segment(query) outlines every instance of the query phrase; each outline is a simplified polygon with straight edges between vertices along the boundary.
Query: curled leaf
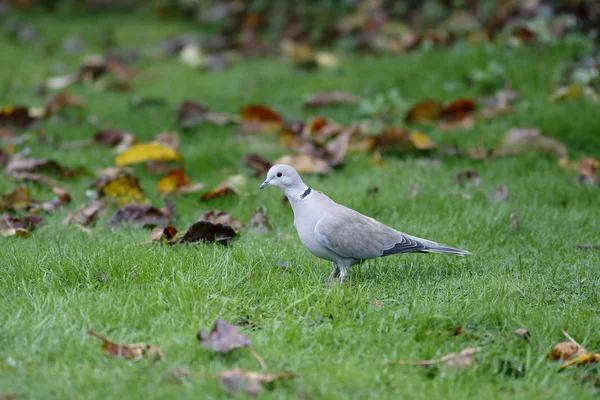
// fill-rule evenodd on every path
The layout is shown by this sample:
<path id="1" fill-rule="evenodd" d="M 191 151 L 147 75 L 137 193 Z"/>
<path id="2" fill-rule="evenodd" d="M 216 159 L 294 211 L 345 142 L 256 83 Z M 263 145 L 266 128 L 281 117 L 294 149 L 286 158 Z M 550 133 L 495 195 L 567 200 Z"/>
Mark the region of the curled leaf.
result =
<path id="1" fill-rule="evenodd" d="M 221 224 L 216 224 L 206 221 L 200 221 L 190 225 L 179 243 L 183 244 L 186 243 L 209 242 L 217 242 L 223 245 L 229 245 L 234 237 L 238 234 L 229 226 Z"/>
<path id="2" fill-rule="evenodd" d="M 202 330 L 197 335 L 198 340 L 201 341 L 202 347 L 220 353 L 227 353 L 237 348 L 250 347 L 251 343 L 250 339 L 248 337 L 241 334 L 236 326 L 232 325 L 221 319 L 217 319 L 209 332 Z"/>
<path id="3" fill-rule="evenodd" d="M 169 217 L 164 214 L 161 210 L 146 204 L 127 204 L 115 212 L 106 225 L 109 228 L 116 228 L 123 224 L 132 226 L 143 227 L 168 226 L 169 221 Z"/>
<path id="4" fill-rule="evenodd" d="M 236 233 L 240 231 L 243 227 L 243 225 L 240 221 L 236 220 L 229 214 L 223 211 L 219 210 L 211 210 L 204 213 L 200 216 L 196 222 L 205 221 L 209 222 L 216 225 L 221 224 L 233 228 Z"/>
<path id="5" fill-rule="evenodd" d="M 100 214 L 106 211 L 107 206 L 103 202 L 97 201 L 93 201 L 92 203 L 68 215 L 62 223 L 66 225 L 73 224 L 77 224 L 82 226 L 86 226 L 96 221 Z"/>
<path id="6" fill-rule="evenodd" d="M 105 337 L 89 329 L 88 334 L 102 340 L 102 350 L 106 355 L 114 357 L 122 357 L 129 360 L 147 358 L 153 361 L 164 361 L 166 357 L 163 351 L 155 345 L 148 343 L 141 343 L 122 345 L 111 341 Z"/>
<path id="7" fill-rule="evenodd" d="M 181 155 L 177 151 L 170 147 L 158 142 L 150 142 L 148 143 L 136 144 L 131 146 L 124 152 L 118 155 L 116 159 L 116 165 L 120 166 L 149 161 L 176 161 L 181 159 Z"/>

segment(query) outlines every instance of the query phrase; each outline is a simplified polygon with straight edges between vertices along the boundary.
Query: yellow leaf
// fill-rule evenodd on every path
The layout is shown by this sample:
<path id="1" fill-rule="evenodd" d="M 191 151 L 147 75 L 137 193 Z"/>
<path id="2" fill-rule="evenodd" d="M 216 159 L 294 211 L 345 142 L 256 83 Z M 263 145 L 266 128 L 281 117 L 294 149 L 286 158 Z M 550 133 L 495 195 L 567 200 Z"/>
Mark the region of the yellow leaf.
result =
<path id="1" fill-rule="evenodd" d="M 435 145 L 428 136 L 422 133 L 417 132 L 415 133 L 411 133 L 410 135 L 410 139 L 415 148 L 419 150 L 429 150 L 435 148 Z"/>
<path id="2" fill-rule="evenodd" d="M 175 161 L 181 159 L 181 155 L 174 149 L 158 142 L 150 142 L 148 143 L 144 143 L 131 146 L 129 149 L 117 156 L 115 165 L 120 166 L 148 161 Z"/>
<path id="3" fill-rule="evenodd" d="M 600 362 L 600 354 L 596 353 L 588 353 L 586 354 L 580 355 L 568 361 L 564 362 L 561 366 L 561 368 L 564 368 L 573 365 L 582 364 L 595 363 Z"/>
<path id="4" fill-rule="evenodd" d="M 143 204 L 147 202 L 146 197 L 141 187 L 140 187 L 138 179 L 130 175 L 123 175 L 125 176 L 118 177 L 102 184 L 98 191 L 100 197 L 105 197 L 113 201 L 119 205 L 133 204 Z"/>

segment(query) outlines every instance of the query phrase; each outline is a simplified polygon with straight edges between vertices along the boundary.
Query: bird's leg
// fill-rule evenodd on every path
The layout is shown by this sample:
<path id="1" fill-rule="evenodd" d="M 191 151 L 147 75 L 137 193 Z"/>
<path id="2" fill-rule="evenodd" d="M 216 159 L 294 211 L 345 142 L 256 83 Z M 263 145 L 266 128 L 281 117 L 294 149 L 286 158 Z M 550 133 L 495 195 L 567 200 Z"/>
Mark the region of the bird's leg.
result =
<path id="1" fill-rule="evenodd" d="M 344 280 L 348 273 L 349 267 L 348 267 L 345 265 L 339 265 L 339 280 L 340 284 L 343 283 Z"/>
<path id="2" fill-rule="evenodd" d="M 332 264 L 332 269 L 328 282 L 330 282 L 333 280 L 338 278 L 340 273 L 340 267 L 335 262 L 333 263 Z"/>

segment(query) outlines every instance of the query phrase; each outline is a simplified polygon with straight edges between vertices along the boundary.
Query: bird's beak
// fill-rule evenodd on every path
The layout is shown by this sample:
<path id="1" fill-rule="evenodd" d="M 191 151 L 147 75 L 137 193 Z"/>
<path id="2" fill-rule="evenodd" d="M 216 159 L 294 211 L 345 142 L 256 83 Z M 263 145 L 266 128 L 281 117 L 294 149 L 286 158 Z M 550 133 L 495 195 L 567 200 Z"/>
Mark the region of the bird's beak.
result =
<path id="1" fill-rule="evenodd" d="M 259 189 L 262 189 L 270 184 L 270 181 L 265 181 L 260 185 Z"/>

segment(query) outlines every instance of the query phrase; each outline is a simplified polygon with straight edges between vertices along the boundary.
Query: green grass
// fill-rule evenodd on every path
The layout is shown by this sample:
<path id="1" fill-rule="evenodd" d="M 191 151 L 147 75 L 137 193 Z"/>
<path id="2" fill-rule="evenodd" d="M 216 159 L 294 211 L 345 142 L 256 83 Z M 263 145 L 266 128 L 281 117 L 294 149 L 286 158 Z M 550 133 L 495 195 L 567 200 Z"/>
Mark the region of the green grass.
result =
<path id="1" fill-rule="evenodd" d="M 90 173 L 66 185 L 75 199 L 68 209 L 44 216 L 47 222 L 28 239 L 0 239 L 0 393 L 17 393 L 22 398 L 227 398 L 216 382 L 197 380 L 178 385 L 159 381 L 163 372 L 178 367 L 209 374 L 236 367 L 258 370 L 256 362 L 246 351 L 220 357 L 201 348 L 194 335 L 220 317 L 232 322 L 243 315 L 256 322 L 256 328 L 243 328 L 272 371 L 288 370 L 301 375 L 297 380 L 276 385 L 264 398 L 438 398 L 453 399 L 508 398 L 547 399 L 588 398 L 598 394 L 596 388 L 575 378 L 589 373 L 599 375 L 595 366 L 562 371 L 544 356 L 562 337 L 560 330 L 565 329 L 589 350 L 600 350 L 600 266 L 598 252 L 573 249 L 575 243 L 598 243 L 600 235 L 598 189 L 579 185 L 573 173 L 561 170 L 555 160 L 539 156 L 522 156 L 482 162 L 449 158 L 438 164 L 424 162 L 412 156 L 384 156 L 385 168 L 380 169 L 360 154 L 350 154 L 343 169 L 325 177 L 306 177 L 307 183 L 340 202 L 406 232 L 470 250 L 475 254 L 463 259 L 432 255 L 408 255 L 375 260 L 350 270 L 351 286 L 324 286 L 331 267 L 307 252 L 294 234 L 292 210 L 281 203 L 282 194 L 273 188 L 257 192 L 261 178 L 249 178 L 248 195 L 197 203 L 197 196 L 177 197 L 175 226 L 183 228 L 208 209 L 219 208 L 246 223 L 256 207 L 265 204 L 275 232 L 263 235 L 243 232 L 230 248 L 210 245 L 171 247 L 140 245 L 149 233 L 141 229 L 105 230 L 101 222 L 91 235 L 60 223 L 69 211 L 85 203 L 85 191 L 93 181 L 93 169 L 114 165 L 114 155 L 107 149 L 64 151 L 55 146 L 59 142 L 89 137 L 101 126 L 108 125 L 132 131 L 143 141 L 166 129 L 179 130 L 174 117 L 179 100 L 190 98 L 202 101 L 218 111 L 235 112 L 246 103 L 267 103 L 289 118 L 311 115 L 301 108 L 303 95 L 319 90 L 344 88 L 366 99 L 394 88 L 411 104 L 425 97 L 448 99 L 479 94 L 463 80 L 474 68 L 483 68 L 492 60 L 504 66 L 509 80 L 522 96 L 511 114 L 478 124 L 470 131 L 444 132 L 425 130 L 438 144 L 458 144 L 465 149 L 482 141 L 491 148 L 511 126 L 535 126 L 569 144 L 573 157 L 600 154 L 598 106 L 580 101 L 554 104 L 547 100 L 549 87 L 572 56 L 590 48 L 580 39 L 544 47 L 509 49 L 498 47 L 463 47 L 397 56 L 342 55 L 340 71 L 297 72 L 279 59 L 244 61 L 222 72 L 194 72 L 174 60 L 145 60 L 138 66 L 146 75 L 135 83 L 135 94 L 167 98 L 167 107 L 130 110 L 127 95 L 99 91 L 87 85 L 69 89 L 89 101 L 83 115 L 96 115 L 99 125 L 50 121 L 43 124 L 49 143 L 29 142 L 32 156 L 54 158 L 70 166 L 85 165 Z M 65 55 L 59 47 L 64 34 L 77 33 L 88 43 L 88 51 L 98 51 L 98 32 L 112 26 L 122 47 L 151 52 L 154 42 L 173 32 L 193 30 L 174 21 L 160 23 L 151 19 L 112 15 L 101 19 L 85 18 L 59 21 L 49 16 L 22 17 L 37 25 L 43 40 L 28 46 L 1 36 L 2 60 L 0 103 L 42 105 L 46 99 L 33 96 L 32 87 L 54 73 L 57 62 L 74 69 L 81 55 Z M 249 173 L 238 162 L 248 150 L 272 157 L 286 153 L 271 137 L 248 142 L 233 128 L 202 126 L 181 135 L 185 169 L 193 180 L 213 186 L 232 173 Z M 104 358 L 99 341 L 86 334 L 91 328 L 121 343 L 151 342 L 163 348 L 168 358 L 162 363 Z M 459 372 L 438 367 L 386 366 L 386 362 L 435 358 L 471 346 L 483 346 L 478 367 Z M 513 195 L 522 230 L 509 232 L 510 202 L 490 203 L 485 195 L 504 183 Z M 483 182 L 478 188 L 459 188 L 449 178 L 467 167 L 479 171 Z M 156 179 L 137 166 L 136 172 L 154 205 L 162 205 L 155 188 Z M 350 123 L 358 117 L 351 107 L 322 112 L 341 122 Z M 426 334 L 462 326 L 480 338 Z M 519 325 L 530 330 L 532 337 L 528 343 L 513 335 Z M 51 199 L 49 190 L 29 184 L 35 198 Z M 524 368 L 520 376 L 502 371 L 503 361 Z M 415 199 L 408 198 L 408 186 L 417 183 L 423 188 Z M 0 181 L 0 194 L 9 191 L 15 183 L 3 177 Z M 374 200 L 365 195 L 370 186 L 380 187 Z M 448 81 L 457 83 L 453 92 L 443 89 Z M 96 270 L 102 269 L 107 280 L 97 280 Z"/>

